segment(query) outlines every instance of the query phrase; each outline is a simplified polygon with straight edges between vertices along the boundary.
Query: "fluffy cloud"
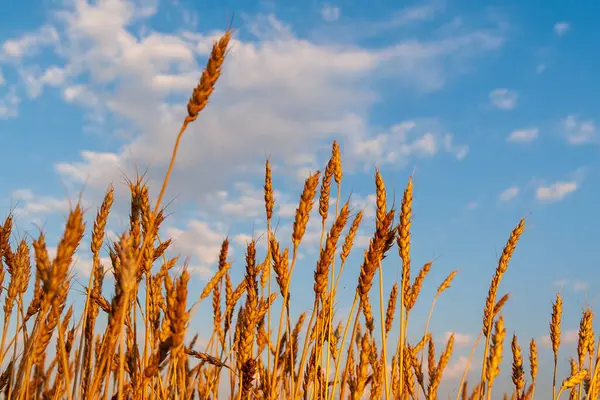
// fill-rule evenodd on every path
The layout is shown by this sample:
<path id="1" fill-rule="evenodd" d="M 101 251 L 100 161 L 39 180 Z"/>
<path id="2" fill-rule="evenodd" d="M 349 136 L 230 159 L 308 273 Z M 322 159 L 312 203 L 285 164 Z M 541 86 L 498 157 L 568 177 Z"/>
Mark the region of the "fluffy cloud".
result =
<path id="1" fill-rule="evenodd" d="M 451 335 L 454 334 L 454 345 L 458 347 L 462 347 L 467 346 L 472 342 L 472 336 L 467 334 L 464 334 L 456 332 L 446 332 L 444 335 L 444 342 L 447 342 Z"/>
<path id="2" fill-rule="evenodd" d="M 500 201 L 505 202 L 509 201 L 515 198 L 519 193 L 519 187 L 514 186 L 506 189 L 500 193 L 499 198 Z"/>
<path id="3" fill-rule="evenodd" d="M 67 213 L 70 209 L 70 205 L 68 199 L 63 199 L 63 200 L 48 196 L 36 196 L 32 190 L 28 189 L 19 189 L 12 192 L 12 199 L 17 205 L 14 211 L 16 215 L 33 218 L 48 214 L 57 211 Z"/>
<path id="4" fill-rule="evenodd" d="M 505 110 L 511 110 L 515 108 L 517 104 L 518 98 L 518 94 L 514 91 L 504 88 L 498 88 L 490 92 L 489 97 L 492 106 L 498 109 Z"/>
<path id="5" fill-rule="evenodd" d="M 455 380 L 461 378 L 464 372 L 468 365 L 468 358 L 465 356 L 460 356 L 459 358 L 449 364 L 444 371 L 443 375 L 443 379 Z"/>
<path id="6" fill-rule="evenodd" d="M 291 28 L 271 14 L 248 19 L 247 27 L 254 37 L 234 40 L 221 77 L 207 110 L 187 129 L 168 190 L 183 199 L 199 201 L 208 194 L 220 190 L 233 173 L 239 173 L 239 180 L 245 180 L 255 164 L 264 162 L 263 154 L 276 154 L 286 161 L 331 140 L 335 136 L 339 138 L 349 165 L 372 166 L 375 157 L 390 165 L 403 166 L 413 157 L 433 157 L 442 149 L 460 159 L 467 155 L 468 147 L 453 142 L 452 136 L 442 136 L 442 129 L 429 129 L 421 122 L 411 129 L 400 122 L 380 131 L 369 124 L 368 110 L 379 100 L 365 77 L 375 76 L 417 91 L 436 91 L 460 71 L 455 67 L 500 47 L 504 40 L 502 28 L 446 30 L 442 36 L 393 41 L 386 36 L 386 44 L 374 50 L 340 42 L 315 42 L 296 36 Z M 134 33 L 132 26 L 143 24 L 156 12 L 156 5 L 145 2 L 115 1 L 91 2 L 79 1 L 57 13 L 57 17 L 36 31 L 4 43 L 3 57 L 23 61 L 23 79 L 30 97 L 40 96 L 45 86 L 57 87 L 65 101 L 79 106 L 88 112 L 85 129 L 106 132 L 120 131 L 126 139 L 120 148 L 109 152 L 83 149 L 79 159 L 57 162 L 56 168 L 65 183 L 81 185 L 84 181 L 88 190 L 104 190 L 108 183 L 133 174 L 134 166 L 153 166 L 147 176 L 151 188 L 162 179 L 162 168 L 168 164 L 171 147 L 185 113 L 184 104 L 201 73 L 202 65 L 196 59 L 207 57 L 218 32 L 200 33 L 186 31 L 166 33 L 146 29 Z M 431 9 L 406 9 L 394 16 L 402 24 L 431 18 Z M 43 46 L 50 46 L 56 56 L 51 65 L 29 65 L 28 60 Z M 9 99 L 0 100 L 0 118 L 15 117 L 19 96 L 13 90 Z M 314 169 L 314 165 L 296 165 L 293 169 Z M 284 165 L 281 174 L 292 174 L 288 165 Z"/>
<path id="7" fill-rule="evenodd" d="M 568 194 L 573 192 L 578 189 L 578 183 L 574 181 L 559 181 L 547 186 L 539 186 L 536 190 L 536 196 L 538 200 L 545 202 L 552 202 L 559 201 L 565 198 Z"/>
<path id="8" fill-rule="evenodd" d="M 592 142 L 596 140 L 596 131 L 595 122 L 592 120 L 581 121 L 578 116 L 571 114 L 566 117 L 562 122 L 564 133 L 569 144 L 574 145 L 580 145 Z"/>
<path id="9" fill-rule="evenodd" d="M 530 128 L 528 129 L 520 129 L 512 131 L 507 138 L 507 141 L 511 143 L 526 143 L 534 141 L 538 137 L 539 129 L 537 128 Z"/>
<path id="10" fill-rule="evenodd" d="M 216 228 L 201 220 L 190 220 L 184 229 L 174 227 L 170 227 L 166 229 L 167 236 L 173 239 L 173 251 L 180 254 L 183 257 L 191 257 L 189 269 L 203 278 L 209 278 L 212 270 L 217 263 L 222 242 L 227 235 L 220 229 Z"/>
<path id="11" fill-rule="evenodd" d="M 554 31 L 557 36 L 563 36 L 570 28 L 570 23 L 568 22 L 563 21 L 555 23 L 554 27 Z"/>

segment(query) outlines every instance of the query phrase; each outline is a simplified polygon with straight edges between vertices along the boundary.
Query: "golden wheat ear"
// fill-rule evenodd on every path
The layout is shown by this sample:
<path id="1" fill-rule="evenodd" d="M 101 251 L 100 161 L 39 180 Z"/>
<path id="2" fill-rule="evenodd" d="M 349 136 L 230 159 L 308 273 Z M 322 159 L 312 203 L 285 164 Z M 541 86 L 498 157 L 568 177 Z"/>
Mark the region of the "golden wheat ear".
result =
<path id="1" fill-rule="evenodd" d="M 188 114 L 187 120 L 190 122 L 195 120 L 200 112 L 205 108 L 208 103 L 209 98 L 213 91 L 216 83 L 221 74 L 228 46 L 232 36 L 232 30 L 227 30 L 223 36 L 214 44 L 206 66 L 197 85 L 194 89 L 187 106 Z"/>

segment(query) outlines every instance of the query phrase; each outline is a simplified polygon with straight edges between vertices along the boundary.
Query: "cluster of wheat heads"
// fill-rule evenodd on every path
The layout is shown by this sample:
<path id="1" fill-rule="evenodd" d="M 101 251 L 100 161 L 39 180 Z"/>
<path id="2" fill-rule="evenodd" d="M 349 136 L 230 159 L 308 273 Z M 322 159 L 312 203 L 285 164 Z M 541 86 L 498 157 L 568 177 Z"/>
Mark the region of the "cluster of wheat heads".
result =
<path id="1" fill-rule="evenodd" d="M 254 239 L 247 244 L 244 278 L 236 285 L 231 280 L 227 238 L 222 242 L 217 271 L 194 304 L 187 299 L 190 276 L 185 268 L 176 268 L 179 259 L 166 257 L 171 240 L 160 240 L 159 229 L 166 216 L 161 204 L 182 134 L 205 106 L 221 71 L 231 36 L 230 30 L 215 44 L 198 86 L 194 89 L 160 194 L 152 207 L 147 186 L 140 179 L 129 182 L 131 205 L 129 226 L 114 244 L 105 239 L 106 222 L 113 202 L 113 187 L 109 188 L 95 218 L 91 234 L 92 269 L 88 286 L 81 296 L 85 298 L 84 312 L 77 317 L 67 303 L 74 255 L 86 231 L 83 208 L 78 204 L 70 212 L 53 260 L 50 256 L 43 232 L 30 241 L 14 239 L 11 214 L 0 227 L 0 288 L 4 295 L 4 317 L 0 348 L 0 391 L 7 399 L 177 399 L 210 398 L 321 399 L 436 399 L 445 368 L 451 359 L 454 340 L 452 335 L 438 356 L 428 325 L 436 300 L 450 285 L 457 272 L 453 270 L 436 290 L 421 340 L 411 344 L 406 334 L 411 314 L 432 263 L 427 261 L 411 279 L 412 180 L 408 181 L 399 210 L 388 206 L 384 181 L 379 171 L 375 171 L 376 225 L 360 267 L 353 304 L 347 320 L 334 324 L 340 279 L 364 215 L 360 210 L 353 215 L 349 201 L 341 202 L 342 165 L 339 145 L 334 141 L 331 157 L 322 174 L 318 171 L 306 178 L 293 225 L 290 249 L 282 247 L 271 225 L 275 203 L 270 163 L 266 162 L 264 197 L 268 244 L 263 258 L 258 258 Z M 513 230 L 499 260 L 485 303 L 482 329 L 471 356 L 482 337 L 485 343 L 481 377 L 471 391 L 466 386 L 467 365 L 455 398 L 490 400 L 504 351 L 506 329 L 501 311 L 509 296 L 498 297 L 498 287 L 525 226 L 523 219 Z M 568 391 L 573 399 L 598 399 L 599 370 L 590 308 L 583 311 L 576 356 L 571 362 L 571 374 L 557 386 L 556 368 L 561 334 L 562 301 L 559 295 L 553 305 L 550 332 L 554 361 L 553 399 Z M 321 218 L 321 240 L 314 275 L 314 300 L 309 314 L 302 313 L 297 320 L 291 321 L 290 287 L 298 253 L 313 206 Z M 529 347 L 529 373 L 527 378 L 520 346 L 515 335 L 512 339 L 512 399 L 534 399 L 538 367 L 536 342 L 532 340 Z M 186 332 L 200 300 L 212 297 L 212 317 L 213 329 L 209 342 L 197 350 L 197 337 L 186 344 Z M 382 261 L 397 246 L 402 274 L 388 296 L 384 298 Z M 106 272 L 115 276 L 111 299 L 103 283 Z M 110 250 L 110 266 L 101 265 L 100 250 L 106 244 Z M 399 327 L 399 339 L 387 341 L 395 320 Z M 103 332 L 97 322 L 101 312 L 107 317 Z M 378 299 L 379 316 L 373 314 L 372 299 Z M 50 346 L 56 349 L 53 359 L 45 359 Z M 35 267 L 35 281 L 30 288 L 32 263 Z M 329 201 L 332 188 L 338 190 L 334 201 Z M 26 292 L 31 293 L 28 305 L 24 302 Z M 17 329 L 10 332 L 11 320 Z"/>

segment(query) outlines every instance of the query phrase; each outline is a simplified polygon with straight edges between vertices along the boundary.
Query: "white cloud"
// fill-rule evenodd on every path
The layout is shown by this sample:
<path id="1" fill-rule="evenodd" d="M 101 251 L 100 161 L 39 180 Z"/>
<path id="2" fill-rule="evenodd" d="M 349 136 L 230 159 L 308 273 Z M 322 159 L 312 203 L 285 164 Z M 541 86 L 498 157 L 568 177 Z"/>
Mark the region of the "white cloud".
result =
<path id="1" fill-rule="evenodd" d="M 26 87 L 28 96 L 30 99 L 34 99 L 40 96 L 42 92 L 42 85 L 40 81 L 36 76 L 36 71 L 28 68 L 22 68 L 19 72 L 21 79 L 24 83 Z M 33 68 L 36 70 L 39 68 Z"/>
<path id="2" fill-rule="evenodd" d="M 446 152 L 449 152 L 454 154 L 457 160 L 461 160 L 465 158 L 469 151 L 469 147 L 466 145 L 457 145 L 453 143 L 453 136 L 450 132 L 444 135 L 444 147 Z"/>
<path id="3" fill-rule="evenodd" d="M 92 270 L 93 265 L 93 261 L 87 255 L 80 255 L 80 251 L 84 253 L 88 250 L 81 245 L 76 253 L 76 257 L 73 264 L 75 270 L 77 271 L 77 275 L 82 278 L 90 277 L 89 276 Z M 112 263 L 109 257 L 101 257 L 100 262 L 104 269 L 105 270 L 112 268 Z"/>
<path id="4" fill-rule="evenodd" d="M 212 187 L 222 182 L 220 172 L 231 172 L 230 163 L 218 155 L 225 153 L 243 163 L 259 154 L 272 151 L 282 155 L 295 153 L 298 147 L 303 147 L 300 138 L 310 139 L 306 132 L 313 134 L 312 140 L 334 131 L 344 131 L 351 124 L 322 113 L 325 103 L 338 110 L 353 109 L 351 97 L 359 96 L 360 90 L 351 95 L 339 95 L 348 90 L 329 81 L 336 75 L 350 77 L 371 67 L 372 55 L 359 51 L 340 52 L 332 51 L 292 38 L 283 38 L 283 42 L 275 41 L 260 44 L 235 42 L 226 64 L 224 73 L 209 109 L 190 129 L 184 139 L 186 143 L 180 154 L 178 165 L 190 171 L 206 171 L 209 167 L 213 174 L 196 173 L 195 177 Z M 141 134 L 114 156 L 114 161 L 127 166 L 136 161 L 138 165 L 160 165 L 167 161 L 166 153 L 157 149 L 170 146 L 185 108 L 163 103 L 161 88 L 167 89 L 177 79 L 186 78 L 185 84 L 173 86 L 170 91 L 187 96 L 199 75 L 199 66 L 193 63 L 194 41 L 198 50 L 205 56 L 215 37 L 195 36 L 189 39 L 155 34 L 150 45 L 147 38 L 137 41 L 121 26 L 97 32 L 81 21 L 92 18 L 97 7 L 86 7 L 69 16 L 70 28 L 92 44 L 91 51 L 72 62 L 81 60 L 82 66 L 103 81 L 128 77 L 128 82 L 115 92 L 104 93 L 102 98 L 114 113 L 133 122 Z M 60 172 L 75 171 L 77 177 L 88 176 L 91 184 L 102 186 L 106 178 L 97 172 L 98 153 L 88 152 L 76 168 L 66 168 L 69 163 L 60 163 Z M 88 108 L 94 104 L 82 86 L 68 86 L 63 93 L 68 101 L 88 100 Z M 229 93 L 228 98 L 238 98 L 237 102 L 218 103 L 219 92 Z M 172 63 L 178 64 L 183 73 L 167 78 Z M 136 54 L 136 59 L 129 60 L 124 54 Z M 188 192 L 183 185 L 178 186 L 175 178 L 173 185 Z M 297 109 L 296 115 L 288 113 L 289 109 Z M 97 93 L 101 87 L 90 88 Z M 200 132 L 214 132 L 207 136 Z M 299 79 L 289 79 L 293 74 Z M 281 93 L 287 93 L 282 101 Z"/>
<path id="5" fill-rule="evenodd" d="M 3 74 L 1 68 L 0 71 L 0 86 L 3 86 L 6 82 L 6 81 Z"/>
<path id="6" fill-rule="evenodd" d="M 102 171 L 106 173 L 111 173 L 110 177 L 107 176 L 99 182 L 98 187 L 106 187 L 106 183 L 116 181 L 121 174 L 118 170 L 125 170 L 124 165 L 121 165 L 122 162 L 118 155 L 113 153 L 103 153 L 88 151 L 81 152 L 82 161 L 73 163 L 60 163 L 56 164 L 55 168 L 62 176 L 70 178 L 78 182 L 86 181 L 92 175 L 95 179 L 99 179 Z M 93 167 L 93 169 L 88 167 Z"/>
<path id="7" fill-rule="evenodd" d="M 62 93 L 65 100 L 70 103 L 78 103 L 88 107 L 93 107 L 98 105 L 98 100 L 94 94 L 85 85 L 81 84 L 74 84 L 76 85 L 66 86 Z"/>
<path id="8" fill-rule="evenodd" d="M 529 128 L 527 129 L 520 129 L 512 131 L 507 138 L 507 141 L 513 143 L 526 143 L 534 141 L 538 137 L 539 129 L 537 128 Z"/>
<path id="9" fill-rule="evenodd" d="M 464 356 L 460 356 L 458 359 L 453 362 L 449 363 L 449 364 L 443 372 L 443 379 L 447 379 L 451 380 L 460 379 L 468 365 L 468 357 Z"/>
<path id="10" fill-rule="evenodd" d="M 421 137 L 417 139 L 411 144 L 407 145 L 405 148 L 406 154 L 414 152 L 418 154 L 429 155 L 435 155 L 437 152 L 437 145 L 436 140 L 433 134 L 428 132 Z"/>
<path id="11" fill-rule="evenodd" d="M 438 90 L 463 69 L 456 67 L 499 48 L 504 40 L 502 28 L 497 26 L 476 30 L 457 29 L 445 31 L 443 37 L 419 37 L 393 42 L 376 49 L 363 48 L 355 44 L 314 42 L 296 36 L 291 28 L 271 14 L 248 20 L 255 36 L 249 40 L 234 39 L 222 75 L 207 110 L 191 125 L 184 136 L 169 189 L 182 199 L 195 200 L 221 189 L 239 165 L 251 166 L 264 160 L 257 155 L 275 154 L 283 160 L 311 149 L 335 136 L 339 138 L 348 164 L 372 164 L 371 154 L 382 155 L 381 162 L 403 167 L 412 157 L 433 157 L 443 145 L 439 130 L 416 129 L 399 138 L 394 136 L 397 124 L 382 134 L 369 124 L 368 111 L 378 99 L 366 76 L 373 76 L 419 91 Z M 108 154 L 85 148 L 77 159 L 59 161 L 55 167 L 65 182 L 86 183 L 86 188 L 103 190 L 109 181 L 118 181 L 122 175 L 133 175 L 134 165 L 152 167 L 147 176 L 151 187 L 162 178 L 163 168 L 168 164 L 171 147 L 185 113 L 185 103 L 201 72 L 204 62 L 196 63 L 197 59 L 206 57 L 219 33 L 161 33 L 148 28 L 139 33 L 131 26 L 146 25 L 146 19 L 156 13 L 156 6 L 143 2 L 115 1 L 99 2 L 78 1 L 59 12 L 50 41 L 57 59 L 49 66 L 41 65 L 32 77 L 30 93 L 39 93 L 43 85 L 57 86 L 65 102 L 72 103 L 93 114 L 87 119 L 91 125 L 118 120 L 127 128 L 122 146 Z M 8 43 L 9 53 L 17 55 L 40 41 L 21 40 L 20 45 Z M 429 17 L 420 12 L 413 15 L 412 11 L 402 18 L 415 22 Z M 465 157 L 466 147 L 452 145 L 452 150 L 457 158 Z M 0 116 L 16 116 L 16 111 L 7 112 L 0 101 Z M 237 179 L 245 180 L 250 172 L 242 172 Z"/>
<path id="12" fill-rule="evenodd" d="M 28 95 L 31 98 L 37 98 L 42 94 L 44 86 L 58 87 L 64 83 L 70 72 L 62 68 L 55 66 L 51 66 L 42 72 L 38 65 L 33 67 L 25 67 L 20 69 L 19 72 L 21 79 L 24 83 L 27 89 Z"/>
<path id="13" fill-rule="evenodd" d="M 301 167 L 297 168 L 295 173 L 297 182 L 301 183 L 305 181 L 307 177 L 313 173 L 317 170 L 317 168 L 309 167 L 304 166 L 306 167 Z"/>
<path id="14" fill-rule="evenodd" d="M 12 192 L 12 200 L 18 204 L 14 211 L 16 215 L 31 217 L 42 215 L 46 215 L 57 211 L 67 213 L 70 209 L 70 203 L 68 199 L 59 199 L 49 196 L 42 196 L 36 195 L 31 189 L 19 189 Z"/>
<path id="15" fill-rule="evenodd" d="M 367 249 L 369 245 L 372 235 L 356 235 L 354 243 L 354 248 L 361 250 Z"/>
<path id="16" fill-rule="evenodd" d="M 365 196 L 362 196 L 358 194 L 353 194 L 351 200 L 351 204 L 352 208 L 358 212 L 359 210 L 363 212 L 363 218 L 370 218 L 375 216 L 376 206 L 376 195 L 372 193 Z"/>
<path id="17" fill-rule="evenodd" d="M 568 344 L 573 344 L 577 343 L 578 339 L 578 330 L 566 330 L 568 331 L 563 331 L 561 335 L 561 343 Z M 551 348 L 551 339 L 549 335 L 545 335 L 541 337 L 541 341 L 546 347 Z"/>
<path id="18" fill-rule="evenodd" d="M 340 16 L 340 8 L 338 7 L 333 6 L 329 4 L 325 4 L 321 9 L 321 15 L 323 19 L 324 20 L 329 22 L 338 20 Z"/>
<path id="19" fill-rule="evenodd" d="M 54 26 L 46 25 L 36 31 L 22 35 L 20 38 L 7 40 L 2 44 L 2 51 L 0 54 L 0 60 L 5 59 L 19 59 L 25 57 L 30 57 L 36 54 L 39 48 L 57 43 L 59 39 L 59 36 Z"/>
<path id="20" fill-rule="evenodd" d="M 578 339 L 578 330 L 569 330 L 565 332 L 563 337 L 564 343 L 568 344 L 572 344 L 577 343 Z"/>
<path id="21" fill-rule="evenodd" d="M 539 186 L 536 190 L 536 196 L 538 200 L 546 202 L 552 202 L 559 201 L 565 198 L 568 194 L 573 192 L 578 189 L 578 183 L 574 181 L 562 182 L 564 181 L 559 181 L 547 186 Z"/>
<path id="22" fill-rule="evenodd" d="M 263 189 L 256 188 L 247 183 L 241 182 L 234 185 L 236 190 L 239 194 L 239 196 L 235 198 L 228 197 L 221 202 L 220 210 L 223 214 L 237 218 L 253 218 L 265 215 L 264 193 Z"/>
<path id="23" fill-rule="evenodd" d="M 570 23 L 565 21 L 563 21 L 555 23 L 554 27 L 554 31 L 557 36 L 561 36 L 565 34 L 570 28 Z"/>
<path id="24" fill-rule="evenodd" d="M 222 242 L 226 236 L 222 231 L 213 227 L 204 221 L 196 220 L 189 220 L 184 229 L 173 227 L 166 228 L 167 236 L 173 239 L 172 249 L 184 258 L 188 257 L 192 257 L 190 264 L 190 271 L 196 272 L 204 275 L 209 274 L 212 269 L 217 263 Z"/>
<path id="25" fill-rule="evenodd" d="M 592 120 L 581 121 L 578 116 L 571 114 L 566 117 L 562 122 L 565 135 L 568 143 L 572 145 L 580 145 L 592 142 L 596 140 L 596 131 L 595 122 Z"/>
<path id="26" fill-rule="evenodd" d="M 348 19 L 345 21 L 339 19 L 335 26 L 333 31 L 330 25 L 325 24 L 316 30 L 316 34 L 320 36 L 334 33 L 339 36 L 344 42 L 351 43 L 361 39 L 370 38 L 382 35 L 387 35 L 393 30 L 431 20 L 444 9 L 441 1 L 430 1 L 428 2 L 419 4 L 412 6 L 407 6 L 389 13 L 383 19 L 377 20 L 370 20 L 355 18 Z M 453 33 L 461 26 L 453 26 L 454 30 L 447 30 L 443 33 Z"/>
<path id="27" fill-rule="evenodd" d="M 498 88 L 490 92 L 489 98 L 493 107 L 503 110 L 511 110 L 515 108 L 517 104 L 518 99 L 518 95 L 515 91 L 504 88 Z"/>
<path id="28" fill-rule="evenodd" d="M 253 237 L 247 234 L 237 234 L 239 235 L 235 235 L 233 239 L 235 243 L 241 246 L 245 246 L 252 241 Z"/>
<path id="29" fill-rule="evenodd" d="M 242 233 L 233 236 L 233 243 L 234 243 L 245 250 L 250 242 L 254 240 L 257 248 L 262 248 L 266 250 L 267 246 L 267 236 L 266 232 L 260 233 L 255 232 L 254 236 Z"/>
<path id="30" fill-rule="evenodd" d="M 514 186 L 508 188 L 502 192 L 500 193 L 499 198 L 500 201 L 505 202 L 509 201 L 513 199 L 518 195 L 520 190 L 519 187 Z"/>
<path id="31" fill-rule="evenodd" d="M 291 203 L 282 203 L 284 204 L 279 204 L 278 213 L 279 216 L 285 218 L 289 218 L 294 216 L 296 212 L 297 204 Z"/>
<path id="32" fill-rule="evenodd" d="M 447 342 L 451 335 L 454 334 L 454 345 L 457 347 L 461 347 L 468 346 L 472 341 L 472 336 L 467 334 L 464 334 L 456 332 L 445 332 L 444 337 L 444 342 Z"/>
<path id="33" fill-rule="evenodd" d="M 440 134 L 441 126 L 435 119 L 419 121 L 406 121 L 393 125 L 385 131 L 372 136 L 357 138 L 351 135 L 350 142 L 352 159 L 360 161 L 367 168 L 372 167 L 373 160 L 378 160 L 379 165 L 406 166 L 412 158 L 429 158 L 435 156 L 441 150 L 454 155 L 457 160 L 463 160 L 467 155 L 470 148 L 466 145 L 459 145 L 454 143 L 454 139 L 452 133 Z"/>
<path id="34" fill-rule="evenodd" d="M 12 84 L 8 89 L 4 95 L 0 95 L 0 120 L 5 119 L 9 119 L 18 117 L 18 107 L 22 99 L 17 95 L 16 87 Z"/>

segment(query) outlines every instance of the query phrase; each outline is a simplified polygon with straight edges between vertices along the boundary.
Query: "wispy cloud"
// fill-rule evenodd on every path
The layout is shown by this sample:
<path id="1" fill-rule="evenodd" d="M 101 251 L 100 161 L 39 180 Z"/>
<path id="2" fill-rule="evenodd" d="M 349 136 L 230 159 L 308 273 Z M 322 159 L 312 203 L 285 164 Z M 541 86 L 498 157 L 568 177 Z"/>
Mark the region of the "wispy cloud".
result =
<path id="1" fill-rule="evenodd" d="M 561 279 L 554 282 L 554 286 L 561 290 L 565 288 L 565 287 L 575 292 L 586 292 L 589 288 L 589 282 L 578 280 Z"/>
<path id="2" fill-rule="evenodd" d="M 498 109 L 505 110 L 511 110 L 515 108 L 517 104 L 518 98 L 518 92 L 504 88 L 498 88 L 490 92 L 489 97 L 492 106 Z"/>
<path id="3" fill-rule="evenodd" d="M 554 282 L 554 286 L 556 286 L 559 290 L 561 289 L 568 284 L 569 281 L 566 279 L 561 279 Z"/>
<path id="4" fill-rule="evenodd" d="M 574 181 L 559 181 L 547 186 L 539 186 L 536 190 L 536 197 L 539 201 L 546 202 L 554 202 L 559 201 L 563 199 L 569 194 L 577 190 L 578 188 L 578 183 Z"/>
<path id="5" fill-rule="evenodd" d="M 582 120 L 576 115 L 570 113 L 562 122 L 565 135 L 568 143 L 572 145 L 581 145 L 593 142 L 596 140 L 596 128 L 594 120 Z"/>
<path id="6" fill-rule="evenodd" d="M 539 74 L 543 73 L 547 68 L 547 65 L 545 63 L 541 63 L 536 66 L 536 73 Z"/>
<path id="7" fill-rule="evenodd" d="M 369 38 L 387 34 L 394 30 L 411 26 L 417 25 L 422 22 L 432 20 L 443 8 L 442 1 L 432 1 L 427 3 L 404 7 L 392 11 L 384 18 L 380 20 L 353 19 L 346 21 L 340 20 L 335 25 L 335 33 L 344 39 L 352 41 L 358 39 Z M 321 11 L 327 6 L 331 7 L 333 6 L 329 3 L 321 9 Z M 316 33 L 322 33 L 318 29 Z"/>
<path id="8" fill-rule="evenodd" d="M 554 31 L 557 36 L 562 36 L 570 30 L 570 23 L 565 21 L 563 21 L 555 23 L 554 27 Z"/>
<path id="9" fill-rule="evenodd" d="M 6 40 L 2 45 L 0 53 L 0 60 L 18 60 L 22 58 L 35 56 L 42 47 L 56 44 L 59 40 L 59 34 L 53 26 L 49 25 L 45 25 L 35 31 L 27 33 L 19 37 L 19 38 Z"/>
<path id="10" fill-rule="evenodd" d="M 515 186 L 506 189 L 500 193 L 499 198 L 500 201 L 505 202 L 509 201 L 515 198 L 516 198 L 520 191 L 519 187 Z"/>
<path id="11" fill-rule="evenodd" d="M 577 281 L 576 280 L 573 284 L 573 290 L 577 292 L 584 292 L 588 290 L 589 286 L 589 282 Z"/>
<path id="12" fill-rule="evenodd" d="M 537 128 L 529 128 L 527 129 L 518 129 L 511 132 L 507 138 L 508 143 L 526 143 L 534 141 L 538 137 L 539 129 Z"/>
<path id="13" fill-rule="evenodd" d="M 15 210 L 16 214 L 23 217 L 36 218 L 47 215 L 54 212 L 69 212 L 70 206 L 68 199 L 60 199 L 50 196 L 42 196 L 35 194 L 33 190 L 29 189 L 19 189 L 12 192 L 12 199 L 18 204 Z"/>
<path id="14" fill-rule="evenodd" d="M 8 89 L 4 95 L 0 95 L 0 120 L 6 119 L 10 119 L 18 117 L 18 107 L 21 102 L 21 98 L 17 95 L 16 86 L 10 85 Z"/>
<path id="15" fill-rule="evenodd" d="M 350 137 L 349 141 L 352 158 L 365 166 L 371 167 L 372 160 L 377 159 L 380 165 L 405 166 L 410 159 L 429 158 L 435 156 L 441 151 L 452 154 L 458 160 L 462 160 L 467 156 L 469 149 L 467 145 L 454 144 L 453 134 L 440 135 L 436 130 L 441 129 L 437 120 L 419 122 L 411 121 L 405 121 L 391 126 L 385 131 L 366 137 Z"/>
<path id="16" fill-rule="evenodd" d="M 465 158 L 469 151 L 469 146 L 465 145 L 458 145 L 454 143 L 453 135 L 451 133 L 447 133 L 444 137 L 444 147 L 445 151 L 454 154 L 457 160 L 461 160 Z"/>
<path id="17" fill-rule="evenodd" d="M 329 4 L 324 4 L 320 10 L 322 19 L 325 21 L 329 22 L 336 21 L 339 19 L 340 15 L 340 8 Z"/>

